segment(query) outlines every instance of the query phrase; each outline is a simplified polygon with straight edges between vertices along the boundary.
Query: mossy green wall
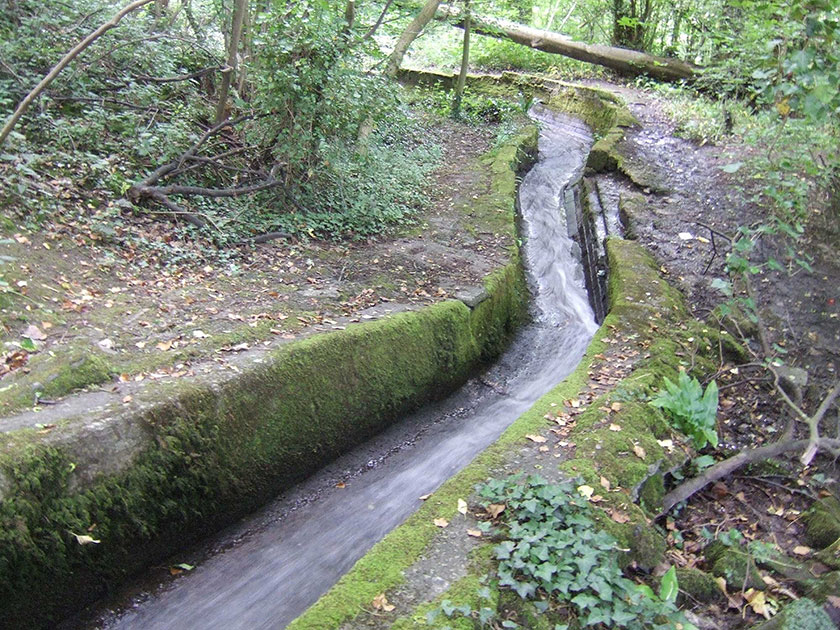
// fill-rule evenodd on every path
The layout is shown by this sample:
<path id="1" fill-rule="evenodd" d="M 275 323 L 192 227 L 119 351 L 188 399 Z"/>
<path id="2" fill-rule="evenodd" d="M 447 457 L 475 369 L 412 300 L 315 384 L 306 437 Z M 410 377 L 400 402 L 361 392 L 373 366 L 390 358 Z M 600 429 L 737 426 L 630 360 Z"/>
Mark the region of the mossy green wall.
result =
<path id="1" fill-rule="evenodd" d="M 162 400 L 137 418 L 147 433 L 148 445 L 124 471 L 81 483 L 71 452 L 43 443 L 34 430 L 6 442 L 13 447 L 0 454 L 0 464 L 7 486 L 0 509 L 0 628 L 48 627 L 53 619 L 105 593 L 119 581 L 250 510 L 423 403 L 453 391 L 484 363 L 498 356 L 527 313 L 527 288 L 517 251 L 510 262 L 486 279 L 487 298 L 472 309 L 455 300 L 292 343 L 272 352 L 256 367 L 218 385 L 198 385 L 187 381 L 162 392 Z M 494 181 L 487 199 L 476 200 L 507 216 L 513 231 L 516 157 L 535 149 L 535 133 L 520 134 L 511 150 L 500 150 L 491 166 Z M 75 534 L 101 541 L 81 545 Z"/>

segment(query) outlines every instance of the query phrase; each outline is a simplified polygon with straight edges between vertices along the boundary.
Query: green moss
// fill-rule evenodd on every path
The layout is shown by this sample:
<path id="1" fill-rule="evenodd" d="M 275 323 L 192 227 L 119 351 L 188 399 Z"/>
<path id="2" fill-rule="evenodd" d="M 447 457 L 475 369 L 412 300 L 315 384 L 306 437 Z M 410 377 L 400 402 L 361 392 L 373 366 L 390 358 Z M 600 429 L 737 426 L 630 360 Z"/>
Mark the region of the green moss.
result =
<path id="1" fill-rule="evenodd" d="M 815 580 L 807 594 L 810 599 L 819 602 L 825 601 L 828 596 L 837 596 L 840 591 L 840 570 L 836 570 L 822 575 Z"/>
<path id="2" fill-rule="evenodd" d="M 758 590 L 766 590 L 766 585 L 752 558 L 748 553 L 728 546 L 718 541 L 712 541 L 704 550 L 704 555 L 713 575 L 717 577 L 722 577 L 726 579 L 727 583 L 738 587 L 751 588 Z"/>
<path id="3" fill-rule="evenodd" d="M 822 549 L 834 543 L 840 536 L 840 501 L 835 497 L 828 497 L 815 502 L 805 515 L 803 519 L 806 525 L 806 534 L 808 542 L 815 548 Z"/>
<path id="4" fill-rule="evenodd" d="M 0 598 L 10 619 L 41 618 L 50 611 L 60 612 L 76 598 L 98 595 L 79 575 L 99 584 L 112 583 L 186 541 L 196 532 L 231 520 L 387 425 L 392 419 L 461 384 L 483 360 L 499 350 L 522 316 L 521 274 L 511 267 L 492 281 L 493 296 L 472 313 L 461 301 L 451 301 L 334 333 L 315 336 L 281 348 L 267 357 L 264 364 L 216 388 L 186 384 L 173 384 L 171 402 L 155 406 L 146 416 L 151 445 L 125 473 L 98 481 L 81 493 L 72 492 L 74 463 L 61 451 L 44 447 L 3 454 L 2 466 L 12 486 L 0 509 L 0 524 L 8 544 L 0 545 Z M 417 554 L 432 533 L 421 528 L 388 554 Z M 101 545 L 78 545 L 69 532 L 86 534 L 93 525 L 92 535 L 104 541 Z M 382 578 L 378 567 L 365 567 L 364 561 L 359 567 Z M 399 578 L 388 564 L 383 577 Z M 49 579 L 51 590 L 38 588 Z M 140 544 L 145 554 L 134 552 Z"/>
<path id="5" fill-rule="evenodd" d="M 833 543 L 818 553 L 816 557 L 822 563 L 836 570 L 840 570 L 840 536 Z"/>
<path id="6" fill-rule="evenodd" d="M 756 630 L 836 630 L 836 627 L 829 616 L 820 605 L 807 598 L 802 598 L 787 605 L 776 617 L 756 627 Z"/>
<path id="7" fill-rule="evenodd" d="M 46 399 L 56 398 L 109 380 L 115 372 L 109 361 L 95 350 L 87 349 L 71 348 L 56 358 L 44 353 L 33 356 L 28 365 L 29 373 L 16 374 L 14 381 L 0 391 L 0 405 L 5 413 L 34 404 L 36 392 Z"/>
<path id="8" fill-rule="evenodd" d="M 643 484 L 639 493 L 639 498 L 640 504 L 646 512 L 652 515 L 658 515 L 662 510 L 662 500 L 665 494 L 663 475 L 658 473 L 649 477 Z"/>
<path id="9" fill-rule="evenodd" d="M 682 598 L 681 604 L 690 604 L 694 602 L 707 603 L 713 603 L 723 600 L 723 594 L 713 576 L 696 568 L 685 567 L 675 569 Z"/>

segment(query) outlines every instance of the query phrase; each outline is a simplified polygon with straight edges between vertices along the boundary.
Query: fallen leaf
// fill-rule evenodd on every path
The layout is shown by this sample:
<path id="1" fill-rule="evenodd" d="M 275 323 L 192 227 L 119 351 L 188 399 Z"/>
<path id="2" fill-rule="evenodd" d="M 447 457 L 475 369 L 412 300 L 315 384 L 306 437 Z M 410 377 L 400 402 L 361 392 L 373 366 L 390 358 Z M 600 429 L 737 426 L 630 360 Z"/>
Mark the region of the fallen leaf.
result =
<path id="1" fill-rule="evenodd" d="M 97 346 L 101 348 L 101 349 L 105 351 L 109 351 L 113 350 L 114 346 L 114 342 L 109 338 L 105 338 L 97 342 Z"/>
<path id="2" fill-rule="evenodd" d="M 673 451 L 674 446 L 673 441 L 669 439 L 664 439 L 666 440 L 657 440 L 657 443 L 664 449 L 669 452 Z"/>
<path id="3" fill-rule="evenodd" d="M 480 530 L 472 529 L 467 529 L 467 534 L 472 537 L 481 538 L 483 534 Z"/>
<path id="4" fill-rule="evenodd" d="M 97 540 L 86 534 L 82 535 L 76 534 L 72 532 L 71 533 L 75 538 L 80 545 L 98 544 L 102 541 Z"/>
<path id="5" fill-rule="evenodd" d="M 615 412 L 617 412 L 621 410 L 622 406 L 623 405 L 619 402 L 614 402 L 610 405 L 610 409 Z"/>
<path id="6" fill-rule="evenodd" d="M 616 424 L 610 424 L 609 426 L 609 430 L 615 432 L 620 432 L 622 429 L 620 425 Z"/>
<path id="7" fill-rule="evenodd" d="M 611 519 L 617 523 L 622 524 L 626 523 L 630 521 L 630 517 L 626 513 L 619 511 L 615 509 L 611 509 L 608 513 Z"/>
<path id="8" fill-rule="evenodd" d="M 445 528 L 447 527 L 449 523 L 446 519 L 442 518 L 436 518 L 433 522 L 435 526 L 436 526 L 440 528 Z"/>
<path id="9" fill-rule="evenodd" d="M 799 545 L 793 548 L 793 553 L 797 555 L 804 556 L 808 555 L 812 552 L 811 548 L 803 545 Z"/>
<path id="10" fill-rule="evenodd" d="M 457 511 L 463 515 L 466 515 L 468 507 L 466 502 L 462 499 L 458 499 L 457 502 Z"/>
<path id="11" fill-rule="evenodd" d="M 636 456 L 643 460 L 646 458 L 646 454 L 645 449 L 641 446 L 637 444 L 635 444 L 634 443 L 633 450 Z"/>
<path id="12" fill-rule="evenodd" d="M 122 400 L 123 403 L 128 403 L 132 401 L 133 399 L 134 398 L 130 395 L 126 395 Z"/>
<path id="13" fill-rule="evenodd" d="M 346 485 L 343 481 L 341 481 L 335 484 L 335 486 L 336 488 L 343 489 L 347 486 Z"/>
<path id="14" fill-rule="evenodd" d="M 530 434 L 525 436 L 528 439 L 536 443 L 543 443 L 547 441 L 547 438 L 544 437 L 539 435 L 532 435 Z"/>
<path id="15" fill-rule="evenodd" d="M 608 479 L 604 478 L 606 477 L 601 476 L 600 479 L 600 484 L 605 490 L 609 491 L 611 488 L 611 484 Z"/>
<path id="16" fill-rule="evenodd" d="M 590 499 L 593 495 L 595 489 L 590 486 L 586 485 L 582 485 L 577 487 L 577 491 L 585 498 Z"/>
<path id="17" fill-rule="evenodd" d="M 487 513 L 493 518 L 497 518 L 505 509 L 507 505 L 501 504 L 490 504 L 486 509 Z"/>
<path id="18" fill-rule="evenodd" d="M 35 325 L 29 325 L 24 332 L 22 336 L 27 337 L 33 340 L 41 341 L 46 339 L 47 335 L 43 332 Z"/>
<path id="19" fill-rule="evenodd" d="M 373 608 L 377 610 L 381 610 L 385 612 L 389 612 L 394 610 L 395 606 L 388 603 L 387 599 L 384 593 L 382 593 L 373 598 L 372 604 Z"/>
<path id="20" fill-rule="evenodd" d="M 165 342 L 160 342 L 156 344 L 156 348 L 159 350 L 164 351 L 168 351 L 172 346 L 172 341 L 167 341 Z"/>
<path id="21" fill-rule="evenodd" d="M 199 338 L 200 339 L 209 337 L 210 336 L 202 331 L 203 330 L 198 329 L 192 332 L 192 336 L 195 338 Z"/>
<path id="22" fill-rule="evenodd" d="M 724 498 L 729 492 L 727 486 L 722 482 L 716 482 L 711 489 L 712 494 L 718 499 Z"/>
<path id="23" fill-rule="evenodd" d="M 431 497 L 431 493 L 427 494 L 425 494 L 418 497 L 420 501 L 425 501 L 429 498 Z"/>
<path id="24" fill-rule="evenodd" d="M 763 616 L 768 620 L 772 615 L 769 609 L 765 595 L 763 591 L 757 591 L 754 589 L 749 589 L 744 593 L 744 597 L 755 613 Z"/>

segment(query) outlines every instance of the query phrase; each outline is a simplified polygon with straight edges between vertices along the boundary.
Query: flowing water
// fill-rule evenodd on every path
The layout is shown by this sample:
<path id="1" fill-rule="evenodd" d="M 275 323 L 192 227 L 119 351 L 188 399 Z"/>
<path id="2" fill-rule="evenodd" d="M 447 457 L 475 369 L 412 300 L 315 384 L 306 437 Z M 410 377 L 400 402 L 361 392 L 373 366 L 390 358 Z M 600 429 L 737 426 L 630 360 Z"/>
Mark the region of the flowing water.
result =
<path id="1" fill-rule="evenodd" d="M 529 279 L 534 291 L 534 320 L 520 332 L 503 358 L 479 379 L 474 379 L 452 396 L 401 421 L 386 432 L 337 461 L 251 517 L 233 527 L 183 559 L 197 564 L 195 569 L 159 587 L 135 587 L 114 610 L 99 613 L 95 621 L 82 624 L 89 628 L 128 629 L 281 629 L 317 600 L 373 545 L 419 507 L 418 497 L 431 492 L 494 441 L 513 421 L 575 368 L 597 326 L 586 296 L 577 245 L 568 237 L 566 224 L 579 200 L 578 183 L 592 139 L 587 128 L 578 121 L 537 108 L 531 113 L 541 124 L 539 160 L 525 177 L 520 187 L 521 229 Z"/>

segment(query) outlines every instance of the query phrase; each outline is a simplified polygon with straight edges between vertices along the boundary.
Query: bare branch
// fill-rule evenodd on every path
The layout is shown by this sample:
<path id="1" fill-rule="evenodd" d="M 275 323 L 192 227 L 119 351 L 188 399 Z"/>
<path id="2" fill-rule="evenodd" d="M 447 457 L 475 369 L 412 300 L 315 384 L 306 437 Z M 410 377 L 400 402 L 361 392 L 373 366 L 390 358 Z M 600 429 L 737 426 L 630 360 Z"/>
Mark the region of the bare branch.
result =
<path id="1" fill-rule="evenodd" d="M 132 187 L 138 197 L 146 197 L 153 198 L 157 195 L 170 195 L 203 196 L 212 198 L 235 197 L 251 194 L 276 187 L 282 184 L 282 181 L 270 178 L 258 184 L 247 186 L 218 189 L 194 186 L 172 185 L 162 187 L 150 186 L 136 186 Z"/>
<path id="2" fill-rule="evenodd" d="M 722 478 L 749 463 L 769 459 L 787 452 L 805 449 L 809 446 L 810 440 L 798 440 L 780 441 L 759 448 L 744 450 L 731 457 L 716 464 L 706 470 L 700 475 L 689 480 L 678 486 L 663 497 L 663 506 L 659 516 L 666 514 L 677 504 L 689 498 L 709 484 Z M 832 450 L 840 448 L 840 440 L 824 438 L 818 438 L 817 447 Z"/>
<path id="3" fill-rule="evenodd" d="M 118 26 L 123 17 L 149 3 L 154 0 L 136 0 L 121 10 L 110 20 L 91 33 L 65 55 L 60 61 L 21 102 L 0 131 L 0 147 L 4 142 L 16 124 L 34 101 L 58 75 L 61 71 L 89 46 L 109 30 Z"/>
<path id="4" fill-rule="evenodd" d="M 146 75 L 137 75 L 135 78 L 142 81 L 154 83 L 165 83 L 186 81 L 198 78 L 217 71 L 221 71 L 223 68 L 219 66 L 212 66 L 189 74 L 171 77 L 154 77 Z"/>
<path id="5" fill-rule="evenodd" d="M 377 20 L 374 24 L 362 38 L 364 40 L 371 38 L 382 24 L 387 13 L 390 7 L 394 0 L 387 0 L 385 5 Z"/>

